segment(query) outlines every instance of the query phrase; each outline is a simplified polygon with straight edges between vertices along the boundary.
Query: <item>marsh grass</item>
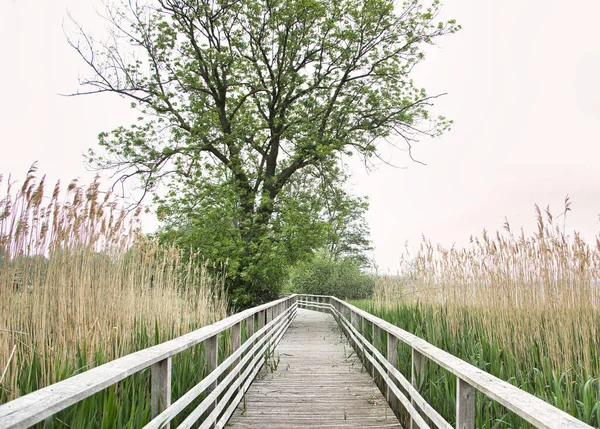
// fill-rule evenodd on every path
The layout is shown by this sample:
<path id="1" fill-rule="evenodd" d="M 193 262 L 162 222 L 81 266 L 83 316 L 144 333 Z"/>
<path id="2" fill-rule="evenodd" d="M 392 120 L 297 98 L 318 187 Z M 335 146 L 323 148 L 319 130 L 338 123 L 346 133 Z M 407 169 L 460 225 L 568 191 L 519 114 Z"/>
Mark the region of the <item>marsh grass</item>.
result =
<path id="1" fill-rule="evenodd" d="M 170 339 L 225 317 L 227 306 L 223 293 L 223 271 L 208 266 L 199 255 L 159 244 L 139 233 L 139 211 L 128 214 L 110 194 L 102 194 L 97 180 L 85 188 L 74 181 L 63 191 L 58 183 L 47 197 L 44 178 L 37 179 L 33 167 L 17 190 L 9 180 L 0 182 L 6 193 L 0 205 L 0 404 L 124 355 Z M 48 427 L 133 427 L 149 419 L 149 371 L 145 370 L 63 412 L 44 424 Z M 203 377 L 203 348 L 196 347 L 174 358 L 173 396 L 175 400 Z"/>
<path id="2" fill-rule="evenodd" d="M 537 396 L 593 426 L 600 427 L 600 364 L 598 354 L 600 343 L 600 239 L 591 247 L 578 233 L 568 234 L 547 208 L 543 211 L 536 206 L 537 231 L 530 237 L 522 231 L 516 236 L 507 221 L 502 232 L 491 235 L 484 231 L 481 237 L 472 237 L 470 246 L 464 249 L 435 246 L 425 239 L 414 257 L 405 257 L 404 272 L 398 276 L 377 276 L 373 301 L 359 303 L 363 308 L 423 338 L 437 346 Z M 422 392 L 450 422 L 454 422 L 455 378 L 430 362 Z M 477 427 L 526 427 L 522 420 L 491 401 L 478 397 Z M 410 375 L 410 350 L 399 347 L 400 364 L 405 375 Z M 561 218 L 570 210 L 568 198 Z"/>

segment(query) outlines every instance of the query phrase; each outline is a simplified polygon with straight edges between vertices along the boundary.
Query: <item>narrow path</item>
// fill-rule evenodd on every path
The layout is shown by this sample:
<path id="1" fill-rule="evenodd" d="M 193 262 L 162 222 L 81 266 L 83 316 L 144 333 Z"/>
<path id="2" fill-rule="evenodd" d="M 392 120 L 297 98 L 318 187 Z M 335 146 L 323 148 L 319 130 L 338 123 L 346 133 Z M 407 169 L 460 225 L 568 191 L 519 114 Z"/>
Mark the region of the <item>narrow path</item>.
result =
<path id="1" fill-rule="evenodd" d="M 298 309 L 297 316 L 275 351 L 272 369 L 266 372 L 264 367 L 247 392 L 245 400 L 238 407 L 227 426 L 234 428 L 286 429 L 291 428 L 402 428 L 383 396 L 361 364 L 331 315 L 308 310 Z"/>

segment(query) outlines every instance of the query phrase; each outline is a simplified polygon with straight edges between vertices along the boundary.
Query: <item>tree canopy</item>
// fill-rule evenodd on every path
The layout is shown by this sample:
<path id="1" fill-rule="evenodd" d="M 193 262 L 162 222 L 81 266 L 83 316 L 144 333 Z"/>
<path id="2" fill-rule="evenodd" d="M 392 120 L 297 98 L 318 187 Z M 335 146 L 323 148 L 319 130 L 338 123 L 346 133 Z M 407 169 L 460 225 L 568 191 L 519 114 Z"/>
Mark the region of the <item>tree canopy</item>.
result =
<path id="1" fill-rule="evenodd" d="M 310 222 L 296 222 L 306 212 L 323 212 L 326 206 L 310 207 L 323 199 L 313 198 L 323 179 L 338 185 L 340 155 L 357 153 L 367 157 L 377 154 L 379 141 L 398 137 L 409 146 L 422 134 L 436 135 L 447 129 L 449 122 L 441 117 L 431 118 L 429 111 L 433 98 L 411 81 L 411 70 L 424 58 L 423 47 L 460 28 L 452 21 L 438 23 L 439 1 L 425 6 L 421 0 L 410 0 L 396 6 L 391 0 L 160 0 L 144 2 L 125 0 L 107 5 L 105 16 L 111 35 L 99 42 L 79 27 L 82 36 L 70 42 L 92 70 L 91 76 L 81 82 L 86 90 L 80 93 L 112 92 L 128 98 L 141 113 L 139 122 L 100 134 L 101 152 L 90 150 L 90 162 L 99 168 L 114 169 L 120 181 L 136 175 L 148 192 L 164 181 L 171 191 L 161 200 L 165 216 L 187 218 L 181 225 L 188 237 L 201 233 L 205 239 L 219 230 L 220 259 L 229 251 L 235 254 L 234 294 L 242 305 L 269 298 L 274 293 L 269 279 L 277 274 L 275 265 L 263 262 L 278 255 L 282 248 L 277 243 L 304 234 L 305 238 L 320 235 L 315 215 Z M 338 207 L 353 199 L 338 192 Z M 289 231 L 304 224 L 305 230 Z"/>

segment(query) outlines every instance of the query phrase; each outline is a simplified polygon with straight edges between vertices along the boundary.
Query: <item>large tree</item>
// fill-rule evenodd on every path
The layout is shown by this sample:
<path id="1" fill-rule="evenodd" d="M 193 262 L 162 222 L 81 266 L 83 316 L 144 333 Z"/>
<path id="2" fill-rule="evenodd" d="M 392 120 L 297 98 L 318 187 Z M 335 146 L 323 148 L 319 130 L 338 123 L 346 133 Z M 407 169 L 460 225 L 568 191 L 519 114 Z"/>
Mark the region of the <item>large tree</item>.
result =
<path id="1" fill-rule="evenodd" d="M 121 180 L 137 175 L 146 190 L 152 190 L 163 178 L 177 193 L 192 186 L 204 199 L 225 195 L 231 219 L 214 219 L 234 226 L 239 235 L 237 269 L 233 287 L 243 304 L 270 297 L 260 259 L 274 256 L 264 250 L 279 239 L 274 232 L 281 226 L 281 203 L 304 171 L 335 172 L 341 154 L 358 153 L 368 157 L 377 153 L 379 141 L 398 138 L 409 146 L 420 134 L 441 134 L 449 124 L 442 118 L 429 118 L 429 108 L 434 97 L 414 85 L 409 74 L 422 59 L 424 46 L 459 28 L 453 21 L 437 22 L 438 0 L 425 7 L 421 0 L 410 0 L 396 6 L 391 0 L 153 0 L 143 4 L 134 0 L 107 5 L 106 16 L 111 36 L 99 43 L 81 29 L 81 37 L 70 42 L 91 68 L 93 75 L 82 81 L 87 93 L 110 92 L 130 98 L 134 107 L 143 112 L 138 123 L 99 135 L 104 152 L 90 151 L 90 159 L 97 167 L 115 169 Z"/>

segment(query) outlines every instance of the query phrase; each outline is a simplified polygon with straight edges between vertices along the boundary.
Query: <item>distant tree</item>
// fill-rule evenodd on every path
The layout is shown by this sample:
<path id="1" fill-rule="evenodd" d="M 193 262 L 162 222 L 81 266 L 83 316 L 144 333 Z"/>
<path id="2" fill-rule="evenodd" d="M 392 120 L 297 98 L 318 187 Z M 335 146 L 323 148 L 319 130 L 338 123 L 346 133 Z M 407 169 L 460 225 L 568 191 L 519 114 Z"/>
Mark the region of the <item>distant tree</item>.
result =
<path id="1" fill-rule="evenodd" d="M 359 153 L 367 157 L 377 154 L 378 141 L 393 137 L 403 139 L 409 147 L 421 134 L 438 135 L 450 124 L 443 118 L 430 118 L 429 109 L 435 96 L 429 96 L 409 79 L 412 69 L 424 58 L 423 47 L 460 28 L 452 21 L 436 22 L 440 4 L 435 0 L 426 8 L 420 0 L 409 0 L 396 7 L 393 0 L 157 0 L 144 3 L 128 0 L 107 6 L 106 17 L 111 35 L 101 43 L 81 30 L 81 37 L 71 44 L 90 67 L 93 75 L 81 82 L 92 93 L 112 92 L 128 98 L 141 113 L 140 122 L 99 135 L 104 154 L 90 150 L 90 162 L 98 168 L 114 169 L 120 181 L 136 175 L 150 192 L 164 178 L 174 199 L 183 192 L 190 199 L 180 213 L 190 234 L 218 235 L 221 259 L 229 251 L 236 265 L 230 291 L 240 305 L 246 305 L 275 296 L 274 281 L 280 274 L 272 259 L 277 257 L 279 236 L 276 231 L 293 226 L 280 221 L 293 213 L 285 210 L 295 203 L 308 211 L 310 202 L 292 202 L 285 196 L 303 171 L 334 172 L 341 154 Z M 165 204 L 173 217 L 178 205 Z M 207 211 L 198 219 L 194 207 Z M 235 237 L 216 233 L 234 230 Z M 210 222 L 199 229 L 193 226 L 199 222 Z"/>
<path id="2" fill-rule="evenodd" d="M 335 260 L 328 251 L 321 249 L 315 253 L 310 260 L 299 262 L 291 271 L 289 287 L 292 292 L 322 295 L 332 295 L 344 299 L 357 299 L 371 297 L 373 289 L 373 278 L 362 271 L 355 261 L 348 259 Z"/>
<path id="3" fill-rule="evenodd" d="M 360 267 L 365 267 L 370 265 L 370 261 L 368 252 L 372 250 L 370 239 L 370 233 L 368 224 L 365 218 L 366 213 L 368 209 L 368 203 L 366 199 L 350 195 L 341 189 L 338 189 L 331 201 L 327 206 L 329 220 L 332 230 L 332 236 L 327 247 L 334 260 L 339 261 L 348 259 L 353 261 Z"/>
<path id="4" fill-rule="evenodd" d="M 236 277 L 241 269 L 255 268 L 254 276 L 260 276 L 273 287 L 281 284 L 291 267 L 300 262 L 311 260 L 315 249 L 326 249 L 335 261 L 351 259 L 359 266 L 366 266 L 369 262 L 367 253 L 370 249 L 369 231 L 364 216 L 368 206 L 363 199 L 354 197 L 343 191 L 341 186 L 346 176 L 341 170 L 337 170 L 334 176 L 321 180 L 321 173 L 309 167 L 287 184 L 276 203 L 268 239 L 261 247 L 262 257 L 259 265 L 251 267 L 241 267 L 240 262 L 243 258 L 244 245 L 238 224 L 240 217 L 235 204 L 235 194 L 226 192 L 223 186 L 212 188 L 190 184 L 160 199 L 158 212 L 164 224 L 160 237 L 167 242 L 175 241 L 188 248 L 197 250 L 209 260 L 227 264 L 228 275 Z"/>

